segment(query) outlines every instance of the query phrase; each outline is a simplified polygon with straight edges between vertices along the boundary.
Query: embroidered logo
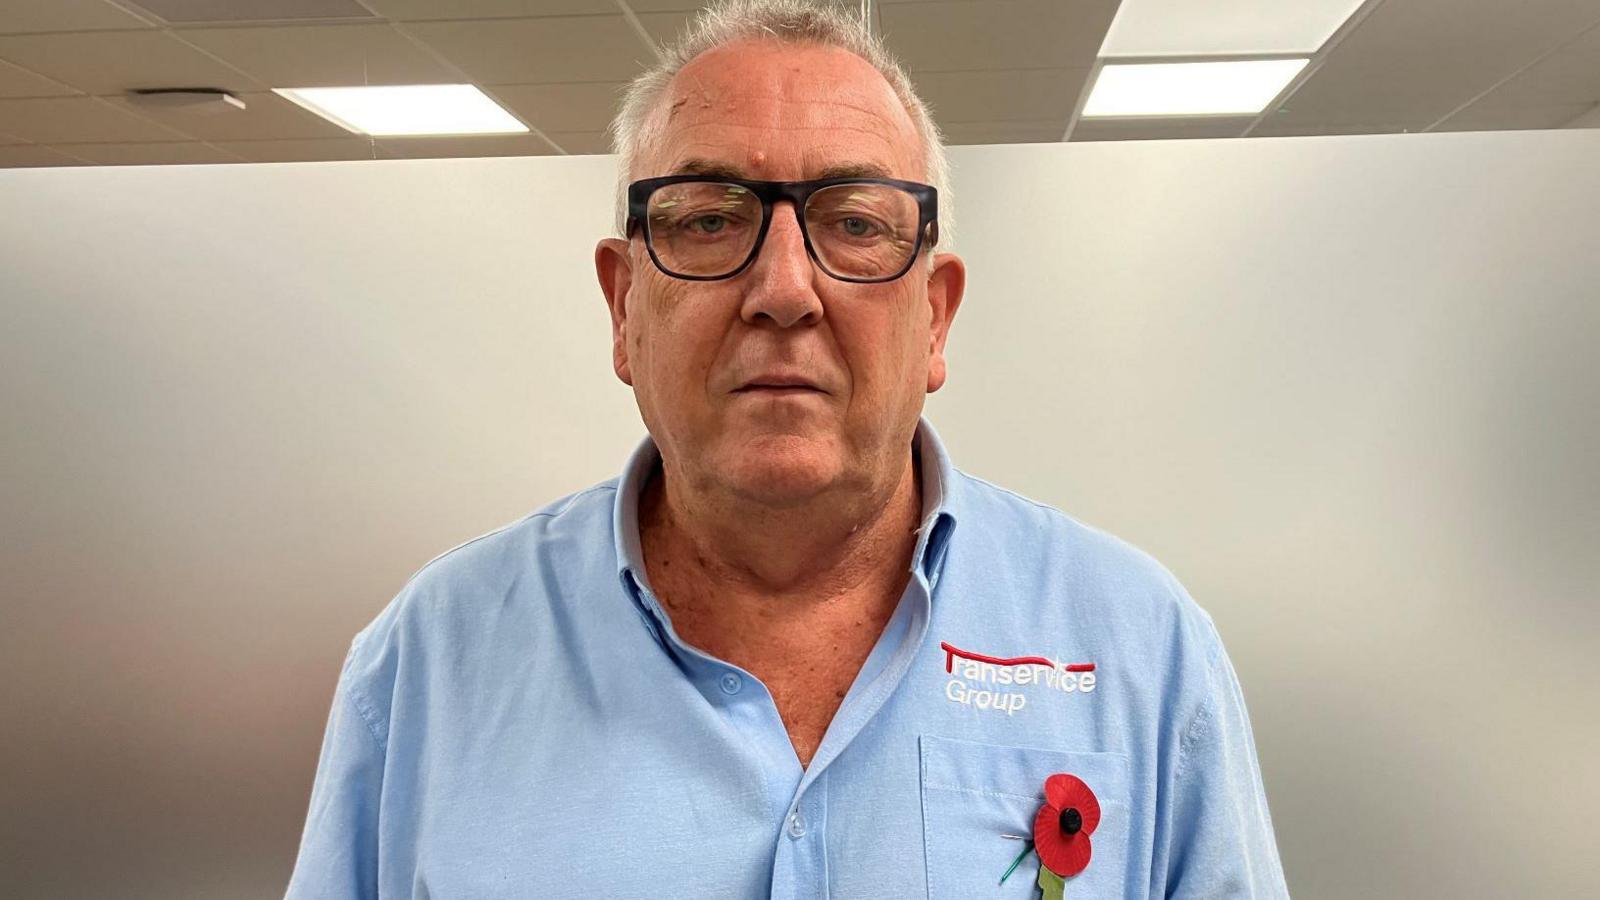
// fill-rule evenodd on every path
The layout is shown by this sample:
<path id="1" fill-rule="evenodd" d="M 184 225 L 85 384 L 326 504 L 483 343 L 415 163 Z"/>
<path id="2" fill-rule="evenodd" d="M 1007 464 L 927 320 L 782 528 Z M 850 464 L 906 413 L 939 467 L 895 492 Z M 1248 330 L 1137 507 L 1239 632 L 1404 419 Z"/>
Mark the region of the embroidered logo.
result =
<path id="1" fill-rule="evenodd" d="M 1001 686 L 1043 685 L 1046 689 L 1069 693 L 1091 693 L 1096 687 L 1095 663 L 1063 664 L 1044 657 L 1033 656 L 1001 658 L 965 651 L 941 640 L 946 657 L 946 672 L 952 676 L 946 685 L 945 694 L 949 701 L 982 709 L 1002 711 L 1011 716 L 1025 707 L 1028 695 L 1020 691 L 1000 690 Z"/>

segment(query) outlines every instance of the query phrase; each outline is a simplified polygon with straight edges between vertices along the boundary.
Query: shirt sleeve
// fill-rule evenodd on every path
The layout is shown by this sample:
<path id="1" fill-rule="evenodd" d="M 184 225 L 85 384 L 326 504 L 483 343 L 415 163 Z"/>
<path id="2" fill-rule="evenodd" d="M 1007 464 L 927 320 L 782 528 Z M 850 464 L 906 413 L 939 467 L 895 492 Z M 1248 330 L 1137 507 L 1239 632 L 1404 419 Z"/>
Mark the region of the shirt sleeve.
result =
<path id="1" fill-rule="evenodd" d="M 378 817 L 386 749 L 364 713 L 362 697 L 356 689 L 347 657 L 335 694 L 320 752 L 301 842 L 285 900 L 375 900 L 378 896 Z"/>
<path id="2" fill-rule="evenodd" d="M 1212 640 L 1208 689 L 1181 739 L 1170 799 L 1170 836 L 1165 897 L 1170 898 L 1284 898 L 1288 895 L 1241 685 L 1208 615 L 1205 624 Z"/>

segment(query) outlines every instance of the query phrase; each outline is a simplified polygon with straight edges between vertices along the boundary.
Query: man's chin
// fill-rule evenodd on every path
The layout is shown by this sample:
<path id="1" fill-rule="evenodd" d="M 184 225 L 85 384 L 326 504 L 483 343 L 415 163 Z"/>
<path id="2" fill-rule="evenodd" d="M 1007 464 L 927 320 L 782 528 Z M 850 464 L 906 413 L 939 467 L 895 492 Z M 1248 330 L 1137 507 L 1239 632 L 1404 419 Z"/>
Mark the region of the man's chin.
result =
<path id="1" fill-rule="evenodd" d="M 838 458 L 836 446 L 829 440 L 797 435 L 761 435 L 738 443 L 723 454 L 718 467 L 722 478 L 734 492 L 751 500 L 778 507 L 802 505 L 836 484 L 841 474 L 841 462 Z"/>

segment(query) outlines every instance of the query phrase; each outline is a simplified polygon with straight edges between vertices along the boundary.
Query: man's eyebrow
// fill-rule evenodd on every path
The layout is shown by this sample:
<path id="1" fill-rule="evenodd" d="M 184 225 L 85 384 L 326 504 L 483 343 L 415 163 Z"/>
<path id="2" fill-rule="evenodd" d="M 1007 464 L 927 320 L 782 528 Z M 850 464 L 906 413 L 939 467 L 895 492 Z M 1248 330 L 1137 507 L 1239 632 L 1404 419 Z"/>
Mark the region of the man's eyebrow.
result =
<path id="1" fill-rule="evenodd" d="M 690 158 L 676 167 L 672 175 L 696 175 L 715 178 L 747 179 L 748 175 L 738 166 L 702 158 Z M 827 166 L 812 177 L 816 179 L 849 178 L 892 178 L 888 168 L 876 163 L 845 163 Z"/>
<path id="2" fill-rule="evenodd" d="M 677 175 L 698 175 L 719 178 L 743 179 L 747 177 L 739 167 L 701 158 L 690 158 L 675 168 L 672 174 Z"/>
<path id="3" fill-rule="evenodd" d="M 818 179 L 843 178 L 891 178 L 889 170 L 885 167 L 875 163 L 849 163 L 830 166 L 825 168 L 814 177 Z"/>

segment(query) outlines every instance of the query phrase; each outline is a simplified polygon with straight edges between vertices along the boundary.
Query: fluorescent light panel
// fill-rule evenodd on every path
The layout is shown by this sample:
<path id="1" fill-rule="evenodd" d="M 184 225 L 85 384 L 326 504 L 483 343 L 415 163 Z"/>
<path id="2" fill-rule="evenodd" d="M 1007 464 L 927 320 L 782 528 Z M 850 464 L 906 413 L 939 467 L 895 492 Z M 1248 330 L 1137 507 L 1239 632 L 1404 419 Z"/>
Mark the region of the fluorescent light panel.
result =
<path id="1" fill-rule="evenodd" d="M 1363 0 L 1210 0 L 1200 3 L 1189 0 L 1122 0 L 1099 54 L 1103 57 L 1158 56 L 1183 56 L 1315 53 L 1363 4 Z"/>
<path id="2" fill-rule="evenodd" d="M 1104 117 L 1252 114 L 1260 112 L 1310 60 L 1305 59 L 1143 64 L 1104 64 L 1083 111 L 1083 118 Z"/>
<path id="3" fill-rule="evenodd" d="M 526 133 L 530 130 L 470 83 L 424 85 L 327 87 L 286 89 L 275 87 L 274 92 L 354 133 L 375 136 L 500 134 Z"/>

